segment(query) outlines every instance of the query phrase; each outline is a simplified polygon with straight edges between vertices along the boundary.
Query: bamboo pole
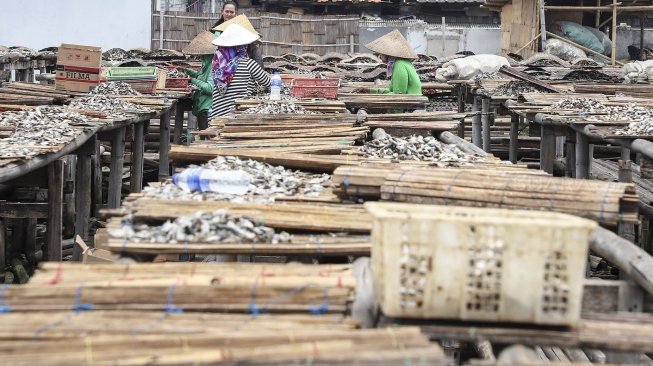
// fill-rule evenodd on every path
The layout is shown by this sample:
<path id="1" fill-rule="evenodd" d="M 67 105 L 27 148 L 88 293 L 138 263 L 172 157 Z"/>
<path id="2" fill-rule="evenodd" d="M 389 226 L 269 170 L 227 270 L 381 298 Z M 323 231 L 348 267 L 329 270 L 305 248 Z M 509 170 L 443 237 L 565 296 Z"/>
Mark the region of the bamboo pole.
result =
<path id="1" fill-rule="evenodd" d="M 617 0 L 613 0 L 612 7 L 612 22 L 611 31 L 612 35 L 611 39 L 612 47 L 611 59 L 611 63 L 613 66 L 616 65 L 616 56 L 617 28 L 616 30 L 617 22 Z"/>

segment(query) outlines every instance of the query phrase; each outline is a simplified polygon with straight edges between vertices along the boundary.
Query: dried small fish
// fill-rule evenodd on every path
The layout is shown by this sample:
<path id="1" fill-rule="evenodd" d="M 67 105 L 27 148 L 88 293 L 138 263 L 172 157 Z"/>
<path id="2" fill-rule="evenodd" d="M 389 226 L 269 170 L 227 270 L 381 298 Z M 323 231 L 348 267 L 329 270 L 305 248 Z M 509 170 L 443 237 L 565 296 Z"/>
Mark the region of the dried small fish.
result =
<path id="1" fill-rule="evenodd" d="M 41 152 L 38 147 L 56 146 L 68 143 L 74 139 L 81 131 L 73 129 L 70 124 L 86 124 L 90 122 L 90 118 L 62 107 L 46 106 L 23 111 L 0 113 L 0 127 L 7 127 L 14 128 L 14 132 L 8 137 L 0 140 L 0 157 L 25 157 L 39 155 Z"/>
<path id="2" fill-rule="evenodd" d="M 562 100 L 555 104 L 550 106 L 551 109 L 571 109 L 578 110 L 588 115 L 584 116 L 584 121 L 590 121 L 601 122 L 610 121 L 629 122 L 628 126 L 624 128 L 615 130 L 615 134 L 624 136 L 653 135 L 653 108 L 639 105 L 632 103 L 625 106 L 607 106 L 600 102 L 592 99 L 570 98 Z M 596 113 L 598 115 L 590 115 Z"/>
<path id="3" fill-rule="evenodd" d="M 529 82 L 525 81 L 518 80 L 514 80 L 507 83 L 501 85 L 494 89 L 490 94 L 497 96 L 516 96 L 525 93 L 548 93 L 549 91 L 543 88 Z"/>
<path id="4" fill-rule="evenodd" d="M 101 83 L 90 92 L 90 94 L 116 95 L 141 95 L 141 93 L 135 90 L 127 83 L 120 81 L 110 81 L 112 82 Z"/>
<path id="5" fill-rule="evenodd" d="M 167 78 L 188 78 L 188 77 L 184 72 L 180 71 L 177 69 L 167 70 Z"/>
<path id="6" fill-rule="evenodd" d="M 168 243 L 172 244 L 181 243 L 270 243 L 274 244 L 291 242 L 292 236 L 286 232 L 275 233 L 275 229 L 265 226 L 261 223 L 246 216 L 238 216 L 230 215 L 227 210 L 220 210 L 213 212 L 198 212 L 191 216 L 181 216 L 172 221 L 168 220 L 160 226 L 152 226 L 145 224 L 134 224 L 132 214 L 124 218 L 120 229 L 109 230 L 109 235 L 114 238 L 140 242 Z"/>
<path id="7" fill-rule="evenodd" d="M 94 111 L 103 112 L 112 117 L 126 117 L 130 114 L 141 114 L 153 112 L 149 107 L 136 104 L 117 98 L 113 98 L 100 94 L 95 94 L 73 99 L 69 107 L 73 109 L 89 110 Z"/>
<path id="8" fill-rule="evenodd" d="M 112 48 L 102 53 L 102 58 L 109 61 L 121 61 L 130 58 L 130 56 L 128 52 L 123 49 L 119 48 Z"/>
<path id="9" fill-rule="evenodd" d="M 280 166 L 276 166 L 252 160 L 242 160 L 238 158 L 229 156 L 221 156 L 204 164 L 202 168 L 224 171 L 232 171 L 241 170 L 247 172 L 252 178 L 248 191 L 245 195 L 233 195 L 210 192 L 186 192 L 172 183 L 165 182 L 158 186 L 144 188 L 144 192 L 147 196 L 167 199 L 184 200 L 215 200 L 235 202 L 273 202 L 276 196 L 290 196 L 300 193 L 310 197 L 320 195 L 330 178 L 329 174 L 313 174 L 290 170 Z M 197 166 L 189 166 L 193 168 Z"/>
<path id="10" fill-rule="evenodd" d="M 294 103 L 290 101 L 286 101 L 278 102 L 269 101 L 258 105 L 258 106 L 250 108 L 244 111 L 245 114 L 319 114 L 318 112 L 310 111 L 306 110 L 300 105 Z"/>
<path id="11" fill-rule="evenodd" d="M 431 136 L 426 137 L 422 136 L 412 136 L 405 138 L 394 137 L 386 134 L 382 129 L 376 129 L 373 134 L 375 139 L 367 143 L 359 149 L 364 153 L 366 157 L 372 157 L 399 160 L 407 160 L 430 161 L 437 166 L 458 166 L 469 165 L 474 162 L 483 161 L 483 157 L 466 153 L 461 150 L 456 146 L 443 143 Z"/>

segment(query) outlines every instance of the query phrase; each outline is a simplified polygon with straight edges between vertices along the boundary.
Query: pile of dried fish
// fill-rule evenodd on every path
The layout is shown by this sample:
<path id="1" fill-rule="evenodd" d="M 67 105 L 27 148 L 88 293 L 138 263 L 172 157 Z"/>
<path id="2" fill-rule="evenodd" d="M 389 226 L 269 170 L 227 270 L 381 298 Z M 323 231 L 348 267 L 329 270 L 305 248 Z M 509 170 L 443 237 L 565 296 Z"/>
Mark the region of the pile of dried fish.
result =
<path id="1" fill-rule="evenodd" d="M 159 198 L 181 200 L 215 200 L 235 202 L 273 202 L 276 196 L 290 196 L 301 193 L 307 196 L 318 196 L 323 190 L 330 178 L 329 174 L 314 174 L 297 171 L 289 170 L 281 166 L 276 166 L 252 160 L 242 160 L 238 158 L 229 156 L 225 157 L 220 156 L 201 166 L 204 168 L 225 171 L 233 171 L 242 170 L 250 174 L 252 178 L 248 191 L 245 195 L 234 195 L 211 192 L 187 192 L 171 183 L 163 183 L 159 186 L 145 187 L 144 191 L 147 196 Z"/>
<path id="2" fill-rule="evenodd" d="M 90 94 L 115 95 L 141 95 L 141 93 L 135 90 L 127 83 L 120 81 L 110 81 L 112 82 L 101 83 L 90 92 Z"/>
<path id="3" fill-rule="evenodd" d="M 500 74 L 496 72 L 491 72 L 487 73 L 485 72 L 481 72 L 472 78 L 474 81 L 483 80 L 497 79 L 501 79 L 506 78 Z"/>
<path id="4" fill-rule="evenodd" d="M 213 212 L 198 212 L 191 216 L 181 216 L 172 221 L 168 220 L 161 226 L 152 226 L 145 224 L 134 224 L 132 216 L 128 215 L 122 220 L 120 229 L 109 230 L 109 235 L 114 238 L 122 239 L 136 242 L 167 243 L 173 244 L 184 243 L 286 243 L 291 241 L 291 235 L 286 232 L 275 233 L 274 229 L 263 225 L 259 222 L 244 216 L 232 216 L 225 210 L 220 210 Z"/>
<path id="5" fill-rule="evenodd" d="M 426 137 L 422 136 L 412 136 L 404 138 L 395 137 L 388 135 L 383 132 L 373 140 L 365 144 L 361 149 L 366 157 L 374 157 L 398 160 L 408 160 L 431 161 L 435 165 L 440 167 L 469 165 L 474 162 L 481 161 L 485 159 L 476 155 L 472 155 L 464 152 L 454 145 L 445 144 L 430 136 Z"/>
<path id="6" fill-rule="evenodd" d="M 269 101 L 248 109 L 242 113 L 249 114 L 318 114 L 317 112 L 304 109 L 302 106 L 289 101 L 277 102 Z"/>
<path id="7" fill-rule="evenodd" d="M 514 80 L 507 83 L 501 85 L 494 89 L 492 92 L 493 95 L 502 96 L 516 96 L 525 93 L 544 93 L 548 92 L 547 90 L 529 82 L 525 81 L 518 80 Z"/>
<path id="8" fill-rule="evenodd" d="M 188 78 L 188 76 L 183 72 L 177 69 L 167 70 L 167 78 Z"/>
<path id="9" fill-rule="evenodd" d="M 8 138 L 0 139 L 0 158 L 14 158 L 40 155 L 40 147 L 50 147 L 71 142 L 76 136 L 76 130 L 70 125 L 77 124 L 85 124 L 90 121 L 88 117 L 61 107 L 46 106 L 22 111 L 0 113 L 0 128 L 13 128 L 14 132 Z"/>
<path id="10" fill-rule="evenodd" d="M 130 56 L 128 52 L 123 49 L 119 48 L 112 48 L 102 53 L 102 58 L 109 61 L 119 61 L 124 60 L 130 58 Z"/>
<path id="11" fill-rule="evenodd" d="M 100 94 L 96 94 L 74 99 L 70 104 L 70 108 L 75 109 L 95 111 L 102 112 L 111 117 L 126 117 L 130 114 L 141 114 L 153 112 L 152 110 L 145 106 L 135 104 L 121 99 L 108 97 L 108 96 Z"/>
<path id="12" fill-rule="evenodd" d="M 548 107 L 553 110 L 568 109 L 580 110 L 591 113 L 594 112 L 601 112 L 605 110 L 606 106 L 599 101 L 587 98 L 564 98 Z"/>
<path id="13" fill-rule="evenodd" d="M 609 121 L 630 122 L 628 126 L 621 129 L 615 130 L 615 134 L 625 136 L 653 135 L 653 108 L 639 105 L 633 103 L 625 106 L 607 106 L 600 102 L 592 99 L 568 98 L 560 101 L 550 106 L 551 109 L 576 109 L 588 113 L 600 113 L 597 115 L 589 115 L 585 117 L 585 121 L 597 121 L 595 122 Z"/>

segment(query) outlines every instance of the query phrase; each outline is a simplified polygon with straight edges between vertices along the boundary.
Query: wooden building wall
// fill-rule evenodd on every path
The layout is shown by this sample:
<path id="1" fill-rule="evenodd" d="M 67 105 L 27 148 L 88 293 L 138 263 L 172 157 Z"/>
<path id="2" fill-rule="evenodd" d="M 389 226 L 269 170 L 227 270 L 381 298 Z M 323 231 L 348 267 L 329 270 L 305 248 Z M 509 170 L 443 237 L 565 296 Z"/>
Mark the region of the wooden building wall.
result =
<path id="1" fill-rule="evenodd" d="M 322 55 L 331 52 L 348 53 L 352 47 L 355 53 L 358 49 L 359 37 L 359 18 L 350 16 L 322 16 L 300 15 L 285 15 L 270 13 L 260 13 L 252 10 L 246 12 L 254 27 L 261 33 L 264 45 L 263 50 L 264 55 L 279 55 L 290 52 L 298 54 L 309 52 Z M 164 13 L 163 22 L 163 48 L 169 49 L 180 50 L 194 38 L 200 31 L 209 29 L 219 17 L 219 14 L 206 13 L 199 15 L 190 13 L 169 11 Z M 160 41 L 160 13 L 155 11 L 152 15 L 152 33 L 151 49 L 158 49 Z"/>
<path id="2" fill-rule="evenodd" d="M 537 0 L 512 0 L 512 3 L 505 4 L 501 9 L 501 35 L 502 33 L 501 46 L 502 52 L 506 53 L 515 52 L 520 49 L 538 35 L 539 31 L 539 12 Z M 538 42 L 534 42 L 528 47 L 521 51 L 520 55 L 526 58 L 537 52 L 538 46 Z"/>

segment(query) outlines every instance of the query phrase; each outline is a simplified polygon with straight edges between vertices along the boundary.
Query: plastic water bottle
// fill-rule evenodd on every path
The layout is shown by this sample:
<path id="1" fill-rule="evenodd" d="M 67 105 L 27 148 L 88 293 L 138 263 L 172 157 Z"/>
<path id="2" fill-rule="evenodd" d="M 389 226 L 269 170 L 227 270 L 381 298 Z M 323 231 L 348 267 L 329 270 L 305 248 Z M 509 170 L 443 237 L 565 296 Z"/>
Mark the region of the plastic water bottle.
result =
<path id="1" fill-rule="evenodd" d="M 271 81 L 270 94 L 269 98 L 270 100 L 274 100 L 276 101 L 281 99 L 281 95 L 282 81 L 280 75 L 276 73 L 272 76 Z"/>
<path id="2" fill-rule="evenodd" d="M 225 170 L 216 170 L 201 168 L 191 168 L 185 170 L 181 173 L 173 175 L 172 180 L 174 184 L 188 192 L 198 191 L 201 192 L 213 192 L 226 194 L 243 195 L 248 191 L 250 183 L 252 179 L 251 175 L 242 170 L 229 171 Z"/>

